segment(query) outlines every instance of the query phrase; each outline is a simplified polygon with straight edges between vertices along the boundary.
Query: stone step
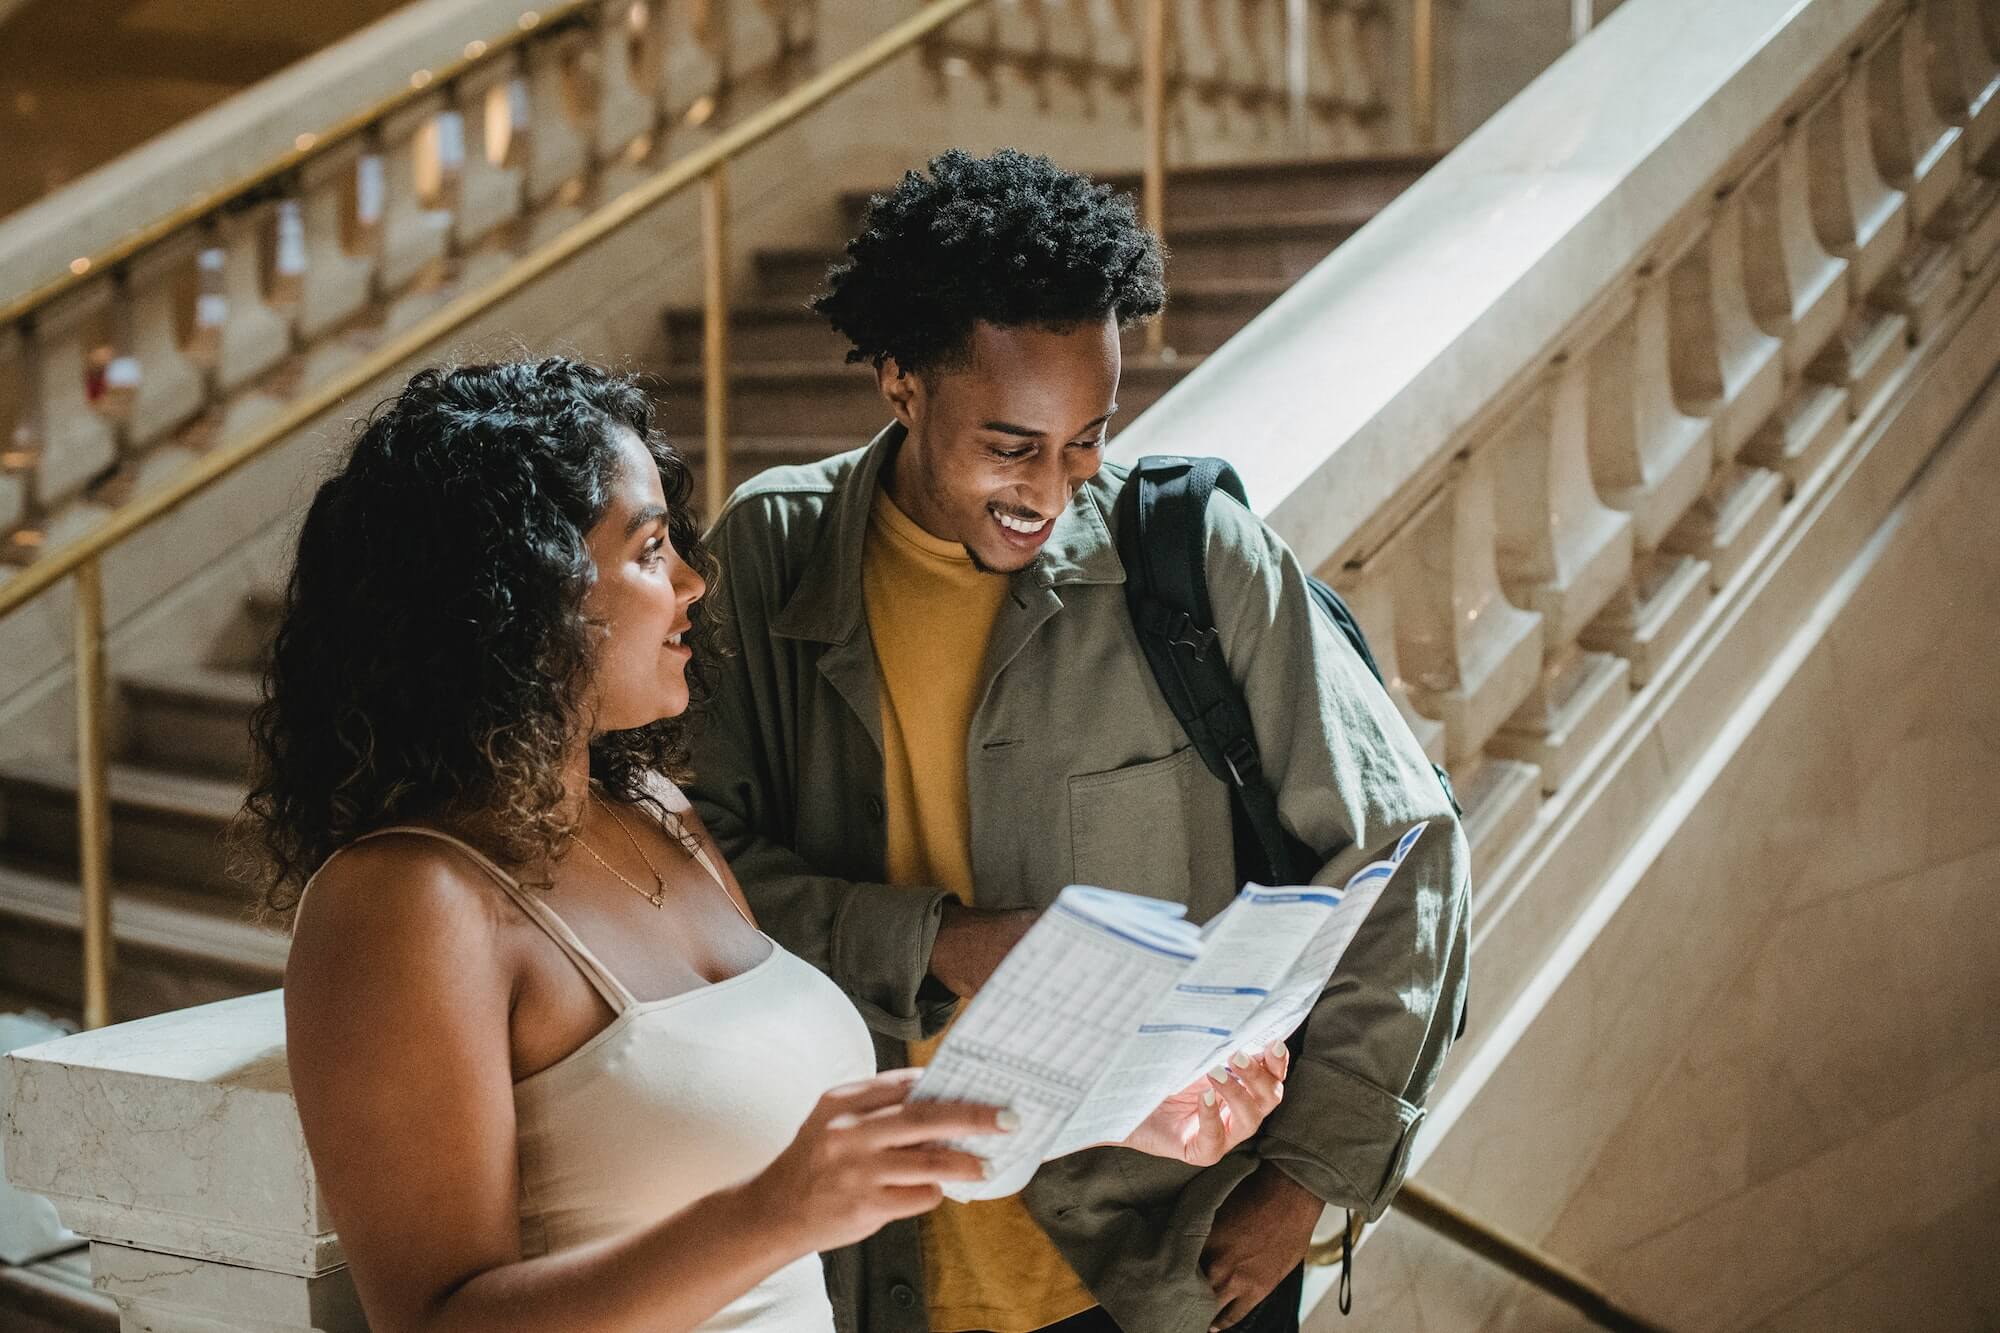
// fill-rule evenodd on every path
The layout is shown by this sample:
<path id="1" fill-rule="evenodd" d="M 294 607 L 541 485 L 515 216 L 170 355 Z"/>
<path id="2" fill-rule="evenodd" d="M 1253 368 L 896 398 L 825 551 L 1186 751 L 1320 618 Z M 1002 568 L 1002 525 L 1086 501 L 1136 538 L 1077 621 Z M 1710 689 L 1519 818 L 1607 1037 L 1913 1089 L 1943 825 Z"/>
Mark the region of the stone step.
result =
<path id="1" fill-rule="evenodd" d="M 249 906 L 251 890 L 228 874 L 224 832 L 242 804 L 244 785 L 196 774 L 121 762 L 110 765 L 112 862 L 116 875 L 203 891 L 228 911 Z M 0 855 L 48 864 L 72 876 L 78 861 L 77 776 L 74 760 L 18 761 L 0 765 Z"/>
<path id="2" fill-rule="evenodd" d="M 826 440 L 820 454 L 839 452 L 864 444 L 891 419 L 870 367 L 841 365 L 838 361 L 768 362 L 738 366 L 731 376 L 730 422 L 733 434 L 763 437 L 816 437 Z M 1196 355 L 1167 360 L 1126 361 L 1119 389 L 1119 422 L 1133 420 L 1201 359 Z M 659 424 L 670 436 L 695 452 L 704 436 L 704 399 L 698 374 L 666 375 L 666 386 L 657 396 L 662 408 Z"/>
<path id="3" fill-rule="evenodd" d="M 112 910 L 114 947 L 113 1012 L 118 1021 L 264 990 L 281 984 L 288 938 L 254 922 L 248 894 L 236 905 L 197 890 L 121 877 L 114 887 Z M 82 1006 L 81 893 L 69 869 L 11 857 L 0 865 L 0 969 L 13 993 L 31 997 L 36 1006 L 57 1014 L 76 1014 Z"/>
<path id="4" fill-rule="evenodd" d="M 252 751 L 249 732 L 250 714 L 261 698 L 261 677 L 255 670 L 186 667 L 120 674 L 119 681 L 128 716 L 128 757 L 146 765 L 247 783 Z"/>
<path id="5" fill-rule="evenodd" d="M 731 311 L 730 356 L 738 366 L 767 361 L 842 363 L 849 344 L 802 300 L 761 300 L 739 304 Z M 1223 279 L 1176 284 L 1171 291 L 1167 317 L 1168 341 L 1180 353 L 1205 353 L 1218 347 L 1285 291 L 1286 283 L 1266 279 Z M 666 313 L 666 329 L 672 363 L 666 373 L 671 383 L 699 377 L 704 323 L 702 310 L 681 308 Z M 1142 355 L 1147 331 L 1140 325 L 1125 332 L 1124 349 L 1128 358 Z"/>
<path id="6" fill-rule="evenodd" d="M 1328 209 L 1268 210 L 1221 214 L 1169 226 L 1167 240 L 1170 251 L 1169 284 L 1220 278 L 1276 280 L 1286 284 L 1296 281 L 1375 215 L 1374 208 L 1337 207 Z M 843 260 L 842 251 L 829 247 L 778 247 L 758 250 L 753 259 L 759 296 L 772 300 L 806 300 L 823 289 L 827 269 Z"/>
<path id="7" fill-rule="evenodd" d="M 93 1290 L 86 1248 L 79 1247 L 20 1267 L 0 1265 L 0 1327 L 11 1333 L 118 1333 L 121 1321 L 113 1299 Z"/>
<path id="8" fill-rule="evenodd" d="M 1305 159 L 1173 169 L 1168 174 L 1166 191 L 1167 219 L 1170 230 L 1185 221 L 1238 211 L 1290 210 L 1302 207 L 1356 206 L 1377 212 L 1439 161 L 1436 153 L 1390 153 L 1339 159 Z M 850 233 L 858 229 L 873 190 L 843 194 L 840 215 Z M 1094 177 L 1119 192 L 1137 196 L 1142 186 L 1138 173 L 1116 173 Z"/>

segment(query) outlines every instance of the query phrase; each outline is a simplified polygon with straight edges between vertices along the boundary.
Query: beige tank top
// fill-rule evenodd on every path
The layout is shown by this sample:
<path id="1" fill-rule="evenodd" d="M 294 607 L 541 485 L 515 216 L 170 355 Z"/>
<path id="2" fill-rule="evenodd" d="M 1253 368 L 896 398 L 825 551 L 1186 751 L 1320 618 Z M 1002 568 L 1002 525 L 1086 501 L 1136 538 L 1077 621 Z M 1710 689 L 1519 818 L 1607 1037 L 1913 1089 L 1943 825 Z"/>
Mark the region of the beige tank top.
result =
<path id="1" fill-rule="evenodd" d="M 514 1084 L 519 1163 L 522 1256 L 530 1258 L 654 1225 L 705 1196 L 758 1174 L 788 1145 L 825 1090 L 875 1074 L 872 1040 L 852 1003 L 818 970 L 772 941 L 766 959 L 734 977 L 658 1000 L 640 1001 L 608 971 L 544 900 L 472 846 L 439 830 L 397 825 L 356 840 L 406 832 L 450 843 L 471 859 L 566 953 L 615 1013 L 610 1024 L 562 1060 Z M 828 1333 L 834 1326 L 818 1255 L 809 1255 L 773 1274 L 699 1327 L 719 1333 Z M 673 822 L 668 831 L 689 846 L 720 888 L 722 879 L 705 852 Z"/>

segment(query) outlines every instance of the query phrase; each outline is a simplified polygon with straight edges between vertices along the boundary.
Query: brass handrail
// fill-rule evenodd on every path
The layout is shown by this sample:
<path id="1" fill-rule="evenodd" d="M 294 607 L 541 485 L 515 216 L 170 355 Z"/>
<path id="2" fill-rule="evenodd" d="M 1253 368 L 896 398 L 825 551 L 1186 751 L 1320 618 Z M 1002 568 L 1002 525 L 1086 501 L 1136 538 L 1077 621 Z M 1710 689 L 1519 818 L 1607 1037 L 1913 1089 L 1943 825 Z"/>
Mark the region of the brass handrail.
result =
<path id="1" fill-rule="evenodd" d="M 0 327 L 22 319 L 105 271 L 134 257 L 178 231 L 242 199 L 253 197 L 306 163 L 355 138 L 395 112 L 507 54 L 522 43 L 586 13 L 602 0 L 560 0 L 541 9 L 524 9 L 511 32 L 469 42 L 461 59 L 445 65 L 413 70 L 409 85 L 319 130 L 300 133 L 292 148 L 252 171 L 140 227 L 101 252 L 72 260 L 67 272 L 0 306 Z"/>
<path id="2" fill-rule="evenodd" d="M 1467 1214 L 1455 1204 L 1414 1181 L 1404 1181 L 1391 1205 L 1396 1212 L 1453 1244 L 1467 1250 L 1570 1307 L 1597 1326 L 1620 1333 L 1668 1333 L 1663 1327 L 1626 1309 L 1593 1282 L 1537 1248 Z M 1350 1214 L 1348 1234 L 1315 1244 L 1308 1253 L 1308 1264 L 1326 1266 L 1341 1262 L 1343 1248 L 1357 1242 L 1363 1223 Z"/>

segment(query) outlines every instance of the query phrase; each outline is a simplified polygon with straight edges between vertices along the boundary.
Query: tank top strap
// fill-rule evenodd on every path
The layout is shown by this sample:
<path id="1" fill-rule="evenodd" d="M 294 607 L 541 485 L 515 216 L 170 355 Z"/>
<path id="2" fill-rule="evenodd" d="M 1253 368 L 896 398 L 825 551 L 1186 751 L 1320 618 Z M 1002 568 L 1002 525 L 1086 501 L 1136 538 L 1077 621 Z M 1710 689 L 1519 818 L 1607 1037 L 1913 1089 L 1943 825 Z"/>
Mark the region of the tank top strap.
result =
<path id="1" fill-rule="evenodd" d="M 516 906 L 560 948 L 617 1015 L 638 1003 L 635 996 L 605 967 L 559 915 L 538 895 L 470 843 L 440 830 L 419 825 L 396 825 L 374 830 L 355 839 L 350 846 L 378 837 L 400 833 L 431 838 L 452 845 L 469 858 L 497 884 Z"/>
<path id="2" fill-rule="evenodd" d="M 693 835 L 675 812 L 669 809 L 663 809 L 665 828 L 669 835 L 685 849 L 712 878 L 726 899 L 754 929 L 757 925 L 748 915 L 728 888 L 727 883 L 700 840 Z"/>

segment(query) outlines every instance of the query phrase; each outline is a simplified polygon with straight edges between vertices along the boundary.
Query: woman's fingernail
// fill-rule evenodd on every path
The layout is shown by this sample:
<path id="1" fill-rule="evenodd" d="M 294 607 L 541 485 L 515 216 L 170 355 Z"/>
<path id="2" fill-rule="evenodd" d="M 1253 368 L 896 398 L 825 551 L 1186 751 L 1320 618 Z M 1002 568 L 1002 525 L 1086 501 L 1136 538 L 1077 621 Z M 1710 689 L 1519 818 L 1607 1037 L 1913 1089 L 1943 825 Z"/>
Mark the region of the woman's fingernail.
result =
<path id="1" fill-rule="evenodd" d="M 1021 1127 L 1021 1119 L 1018 1113 L 1010 1108 L 1002 1108 L 996 1115 L 995 1120 L 996 1128 L 1003 1133 L 1014 1133 Z"/>
<path id="2" fill-rule="evenodd" d="M 1218 1066 L 1217 1068 L 1209 1072 L 1207 1077 L 1216 1084 L 1226 1086 L 1230 1080 L 1224 1067 Z"/>
<path id="3" fill-rule="evenodd" d="M 979 1163 L 980 1179 L 987 1180 L 991 1178 L 993 1169 L 991 1162 L 984 1159 L 980 1159 Z"/>
<path id="4" fill-rule="evenodd" d="M 1231 1060 L 1231 1064 L 1238 1068 L 1247 1068 L 1251 1062 L 1251 1058 L 1241 1050 L 1232 1055 Z"/>
<path id="5" fill-rule="evenodd" d="M 1286 1048 L 1283 1042 L 1274 1042 L 1267 1048 L 1267 1053 L 1273 1060 L 1282 1058 L 1286 1052 Z"/>
<path id="6" fill-rule="evenodd" d="M 1216 1093 L 1212 1090 L 1205 1090 L 1202 1097 L 1202 1102 L 1205 1107 L 1213 1107 L 1216 1102 Z"/>

